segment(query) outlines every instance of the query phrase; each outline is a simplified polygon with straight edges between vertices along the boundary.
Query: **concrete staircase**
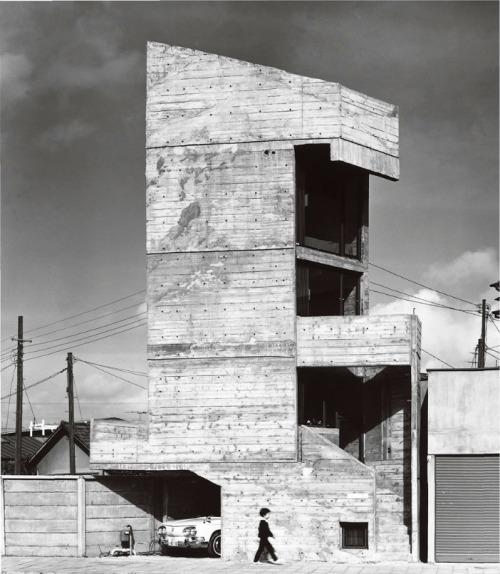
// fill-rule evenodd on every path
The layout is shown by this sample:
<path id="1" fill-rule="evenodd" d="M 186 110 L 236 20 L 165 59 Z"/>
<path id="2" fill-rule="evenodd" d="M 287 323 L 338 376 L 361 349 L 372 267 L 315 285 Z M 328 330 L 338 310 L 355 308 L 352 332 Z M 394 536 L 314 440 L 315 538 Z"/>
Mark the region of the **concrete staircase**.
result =
<path id="1" fill-rule="evenodd" d="M 404 477 L 402 463 L 397 461 L 382 461 L 365 465 L 335 444 L 335 437 L 325 436 L 325 433 L 313 428 L 302 427 L 302 437 L 301 446 L 303 461 L 310 461 L 311 467 L 317 473 L 325 472 L 329 480 L 344 481 L 347 475 L 354 482 L 356 478 L 375 481 L 375 498 L 374 502 L 375 524 L 375 554 L 379 560 L 411 562 L 410 538 L 408 529 L 409 519 L 408 510 L 405 506 L 405 481 L 409 489 L 408 477 Z M 373 489 L 369 496 L 373 497 Z M 363 554 L 359 553 L 360 559 Z M 374 558 L 373 554 L 369 557 Z"/>
<path id="2" fill-rule="evenodd" d="M 409 531 L 405 521 L 404 486 L 401 464 L 387 463 L 382 463 L 368 465 L 375 471 L 376 483 L 376 512 L 375 521 L 377 536 L 377 552 L 383 554 L 385 560 L 411 561 L 411 552 Z"/>

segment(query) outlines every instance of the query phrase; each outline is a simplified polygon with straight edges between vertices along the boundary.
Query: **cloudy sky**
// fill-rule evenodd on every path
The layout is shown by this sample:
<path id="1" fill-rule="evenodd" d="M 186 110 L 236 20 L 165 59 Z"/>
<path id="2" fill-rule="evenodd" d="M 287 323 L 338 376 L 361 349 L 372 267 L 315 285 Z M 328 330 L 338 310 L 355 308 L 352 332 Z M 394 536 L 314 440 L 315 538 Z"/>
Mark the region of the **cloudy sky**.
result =
<path id="1" fill-rule="evenodd" d="M 146 42 L 154 41 L 201 50 L 339 83 L 400 107 L 401 180 L 397 183 L 371 177 L 370 218 L 370 248 L 373 313 L 418 313 L 423 323 L 422 368 L 469 367 L 482 324 L 474 306 L 484 298 L 495 308 L 495 293 L 489 286 L 498 276 L 498 2 L 210 2 L 0 2 L 2 197 L 2 396 L 8 395 L 16 377 L 11 354 L 19 314 L 24 317 L 26 348 L 24 375 L 27 388 L 65 369 L 67 351 L 76 356 L 77 418 L 116 416 L 137 418 L 147 405 L 146 354 L 145 305 L 145 182 L 144 171 Z M 67 417 L 65 372 L 29 389 L 23 419 L 57 421 Z M 488 321 L 488 367 L 500 357 L 499 322 Z M 14 425 L 14 397 L 2 400 L 2 427 Z"/>

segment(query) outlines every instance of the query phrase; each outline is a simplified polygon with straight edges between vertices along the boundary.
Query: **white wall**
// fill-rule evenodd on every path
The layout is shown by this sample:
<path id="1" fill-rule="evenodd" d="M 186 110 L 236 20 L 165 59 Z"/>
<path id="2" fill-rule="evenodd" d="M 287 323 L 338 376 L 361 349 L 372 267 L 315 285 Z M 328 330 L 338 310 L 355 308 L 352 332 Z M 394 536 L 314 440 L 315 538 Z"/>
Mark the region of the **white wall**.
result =
<path id="1" fill-rule="evenodd" d="M 428 454 L 433 455 L 458 454 L 494 454 L 500 452 L 499 418 L 500 408 L 500 371 L 495 368 L 485 370 L 435 370 L 428 371 Z"/>
<path id="2" fill-rule="evenodd" d="M 70 470 L 69 461 L 69 438 L 65 435 L 58 442 L 40 462 L 37 466 L 37 474 L 42 475 L 69 474 Z M 90 473 L 89 455 L 85 454 L 75 443 L 75 469 L 77 474 Z"/>

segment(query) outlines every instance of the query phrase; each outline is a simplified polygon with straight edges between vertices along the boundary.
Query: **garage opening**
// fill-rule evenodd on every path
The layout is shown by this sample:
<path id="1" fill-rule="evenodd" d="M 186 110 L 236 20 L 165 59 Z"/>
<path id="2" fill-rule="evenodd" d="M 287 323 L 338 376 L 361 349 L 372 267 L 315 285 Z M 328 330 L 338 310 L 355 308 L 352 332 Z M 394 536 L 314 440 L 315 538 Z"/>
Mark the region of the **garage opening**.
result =
<path id="1" fill-rule="evenodd" d="M 162 521 L 158 529 L 160 548 L 161 553 L 165 555 L 182 552 L 186 556 L 196 556 L 202 553 L 207 553 L 214 558 L 221 557 L 222 541 L 221 516 L 221 487 L 189 471 L 170 472 L 163 478 L 162 487 L 162 508 L 163 512 Z"/>
<path id="2" fill-rule="evenodd" d="M 215 516 L 220 517 L 221 513 L 221 487 L 189 471 L 182 471 L 175 476 L 163 479 L 163 519 L 179 519 L 206 516 Z"/>
<path id="3" fill-rule="evenodd" d="M 465 455 L 436 456 L 435 495 L 435 534 L 436 562 L 498 562 L 500 545 L 499 518 L 500 511 L 499 494 L 499 455 Z"/>

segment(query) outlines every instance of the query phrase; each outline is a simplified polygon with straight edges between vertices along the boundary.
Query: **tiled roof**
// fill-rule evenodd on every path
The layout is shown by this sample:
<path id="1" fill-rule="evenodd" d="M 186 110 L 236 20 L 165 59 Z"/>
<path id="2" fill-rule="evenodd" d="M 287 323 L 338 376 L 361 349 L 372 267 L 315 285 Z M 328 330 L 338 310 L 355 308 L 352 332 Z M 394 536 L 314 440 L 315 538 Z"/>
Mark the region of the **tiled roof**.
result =
<path id="1" fill-rule="evenodd" d="M 88 449 L 90 446 L 90 422 L 88 421 L 74 423 L 74 428 L 75 438 L 79 439 Z M 69 423 L 65 421 L 61 421 L 61 425 L 69 436 Z"/>
<path id="2" fill-rule="evenodd" d="M 35 452 L 37 452 L 48 437 L 37 437 L 23 436 L 21 442 L 21 460 L 28 460 Z M 14 460 L 15 454 L 16 436 L 12 433 L 7 435 L 2 435 L 1 444 L 1 460 Z"/>
<path id="3" fill-rule="evenodd" d="M 63 436 L 69 436 L 69 423 L 66 421 L 61 421 L 60 425 L 43 445 L 39 445 L 39 447 L 30 459 L 30 464 L 35 465 L 52 449 Z M 90 421 L 83 421 L 81 422 L 75 422 L 74 424 L 75 444 L 79 446 L 86 454 L 89 454 L 90 446 Z"/>

